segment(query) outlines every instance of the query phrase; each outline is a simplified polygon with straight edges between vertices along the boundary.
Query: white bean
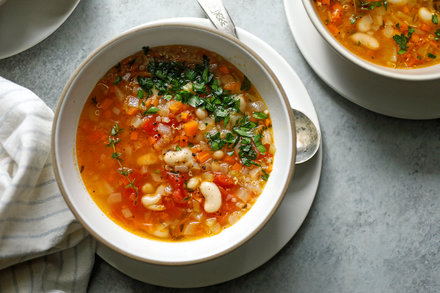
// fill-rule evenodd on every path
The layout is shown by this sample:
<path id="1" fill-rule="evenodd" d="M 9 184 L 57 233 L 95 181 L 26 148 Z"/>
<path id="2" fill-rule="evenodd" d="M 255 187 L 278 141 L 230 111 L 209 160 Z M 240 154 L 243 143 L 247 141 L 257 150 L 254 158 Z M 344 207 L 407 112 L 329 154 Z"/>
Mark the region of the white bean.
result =
<path id="1" fill-rule="evenodd" d="M 152 184 L 150 183 L 145 183 L 142 187 L 142 192 L 145 194 L 149 194 L 154 192 L 154 188 Z"/>
<path id="2" fill-rule="evenodd" d="M 215 183 L 209 182 L 202 182 L 200 186 L 200 190 L 202 194 L 205 198 L 204 210 L 208 213 L 213 213 L 219 210 L 222 204 L 222 200 L 221 193 L 219 189 Z"/>
<path id="3" fill-rule="evenodd" d="M 204 119 L 206 118 L 208 114 L 206 110 L 205 109 L 197 108 L 196 112 L 196 116 L 200 119 Z"/>
<path id="4" fill-rule="evenodd" d="M 351 38 L 354 42 L 362 45 L 372 50 L 377 50 L 379 47 L 379 43 L 374 37 L 364 33 L 359 32 L 352 35 Z"/>
<path id="5" fill-rule="evenodd" d="M 389 3 L 397 5 L 404 5 L 408 3 L 408 0 L 388 0 L 388 4 Z"/>
<path id="6" fill-rule="evenodd" d="M 149 195 L 144 195 L 141 200 L 142 203 L 145 208 L 149 208 L 149 206 L 157 204 L 160 200 L 161 200 L 162 196 L 161 194 L 153 194 Z"/>
<path id="7" fill-rule="evenodd" d="M 367 15 L 363 17 L 357 22 L 357 29 L 361 32 L 366 32 L 370 30 L 373 23 L 373 18 L 369 15 Z"/>
<path id="8" fill-rule="evenodd" d="M 421 7 L 418 11 L 419 18 L 424 22 L 427 23 L 431 23 L 432 21 L 432 13 L 425 7 Z"/>
<path id="9" fill-rule="evenodd" d="M 193 161 L 194 161 L 191 150 L 188 148 L 184 148 L 178 151 L 169 151 L 165 154 L 164 159 L 165 163 L 172 166 L 179 165 L 192 165 Z"/>
<path id="10" fill-rule="evenodd" d="M 223 158 L 224 154 L 224 152 L 220 150 L 218 150 L 213 153 L 213 158 L 219 160 Z"/>
<path id="11" fill-rule="evenodd" d="M 199 186 L 200 182 L 200 178 L 198 177 L 192 177 L 187 183 L 187 188 L 193 190 L 194 190 Z"/>

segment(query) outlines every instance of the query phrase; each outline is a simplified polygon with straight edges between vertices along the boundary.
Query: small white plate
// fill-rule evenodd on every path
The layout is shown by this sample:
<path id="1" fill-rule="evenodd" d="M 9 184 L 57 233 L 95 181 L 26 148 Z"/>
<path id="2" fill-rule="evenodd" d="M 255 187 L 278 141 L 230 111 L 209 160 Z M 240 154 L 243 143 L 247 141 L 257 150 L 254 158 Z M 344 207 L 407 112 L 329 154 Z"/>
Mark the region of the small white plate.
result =
<path id="1" fill-rule="evenodd" d="M 317 74 L 332 88 L 341 95 L 351 101 L 363 107 L 375 112 L 389 116 L 410 119 L 432 119 L 440 117 L 440 81 L 405 81 L 383 77 L 368 71 L 348 61 L 329 46 L 319 34 L 308 17 L 301 0 L 284 0 L 284 6 L 289 25 L 298 46 L 304 57 Z"/>
<path id="2" fill-rule="evenodd" d="M 198 287 L 211 285 L 231 280 L 249 272 L 262 265 L 276 254 L 293 236 L 302 224 L 310 209 L 317 190 L 321 172 L 322 162 L 322 147 L 315 157 L 308 162 L 295 167 L 295 173 L 283 201 L 275 215 L 257 235 L 240 247 L 228 254 L 210 261 L 188 266 L 165 266 L 148 264 L 131 259 L 115 252 L 102 244 L 98 245 L 97 253 L 112 266 L 131 277 L 147 283 L 170 287 Z M 319 122 L 311 100 L 305 88 L 296 74 L 289 65 L 277 52 L 264 42 L 248 32 L 238 28 L 237 31 L 240 39 L 259 54 L 268 64 L 277 76 L 285 89 L 292 106 L 307 114 L 319 129 Z M 180 21 L 211 26 L 208 20 L 197 18 L 179 18 L 177 19 L 162 20 L 154 23 L 165 23 L 173 21 Z"/>
<path id="3" fill-rule="evenodd" d="M 0 59 L 9 57 L 19 53 L 39 43 L 50 35 L 67 19 L 79 2 L 81 0 L 9 0 L 0 6 Z"/>

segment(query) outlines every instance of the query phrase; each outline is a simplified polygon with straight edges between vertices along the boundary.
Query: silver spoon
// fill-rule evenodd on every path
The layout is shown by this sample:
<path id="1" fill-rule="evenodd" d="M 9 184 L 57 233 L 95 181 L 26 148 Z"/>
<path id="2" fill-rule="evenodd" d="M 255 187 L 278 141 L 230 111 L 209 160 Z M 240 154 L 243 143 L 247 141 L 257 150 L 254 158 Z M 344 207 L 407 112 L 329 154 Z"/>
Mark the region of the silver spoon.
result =
<path id="1" fill-rule="evenodd" d="M 297 148 L 296 157 L 296 165 L 307 161 L 315 155 L 319 148 L 321 139 L 320 134 L 314 123 L 310 119 L 310 118 L 300 111 L 292 108 L 293 114 L 295 121 L 295 125 L 297 141 L 296 144 Z M 223 4 L 221 0 L 197 0 L 199 4 L 215 27 L 222 32 L 230 35 L 238 39 L 238 37 L 235 26 L 229 14 Z"/>

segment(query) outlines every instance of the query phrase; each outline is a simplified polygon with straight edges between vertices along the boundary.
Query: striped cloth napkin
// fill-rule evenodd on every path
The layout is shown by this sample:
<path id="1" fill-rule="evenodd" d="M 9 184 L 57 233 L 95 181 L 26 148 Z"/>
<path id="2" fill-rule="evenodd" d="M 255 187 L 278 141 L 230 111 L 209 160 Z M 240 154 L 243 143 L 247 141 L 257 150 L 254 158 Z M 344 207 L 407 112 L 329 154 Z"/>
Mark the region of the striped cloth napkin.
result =
<path id="1" fill-rule="evenodd" d="M 32 92 L 5 79 L 0 77 L 0 292 L 85 292 L 94 262 L 95 241 L 82 227 L 69 210 L 60 193 L 53 173 L 50 152 L 50 146 L 53 112 Z"/>

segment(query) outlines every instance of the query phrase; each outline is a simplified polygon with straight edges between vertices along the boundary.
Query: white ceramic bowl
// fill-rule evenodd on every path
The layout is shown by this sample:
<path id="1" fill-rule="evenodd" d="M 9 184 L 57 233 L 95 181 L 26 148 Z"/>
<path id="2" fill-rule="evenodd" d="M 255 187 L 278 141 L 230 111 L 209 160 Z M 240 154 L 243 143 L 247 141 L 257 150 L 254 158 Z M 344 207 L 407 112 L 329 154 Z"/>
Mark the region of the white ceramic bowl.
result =
<path id="1" fill-rule="evenodd" d="M 294 123 L 289 104 L 281 85 L 266 64 L 250 49 L 236 39 L 203 26 L 185 24 L 176 22 L 165 25 L 148 24 L 129 30 L 97 49 L 80 65 L 68 82 L 61 96 L 55 115 L 52 138 L 54 169 L 59 186 L 65 199 L 73 213 L 95 238 L 116 251 L 129 257 L 149 263 L 168 265 L 179 265 L 197 263 L 220 256 L 238 247 L 258 232 L 275 212 L 282 200 L 293 172 L 296 153 Z M 153 46 L 179 44 L 197 46 L 220 54 L 240 69 L 250 79 L 266 102 L 272 118 L 275 144 L 277 149 L 274 159 L 273 170 L 264 190 L 252 208 L 235 224 L 217 235 L 197 240 L 184 242 L 166 242 L 139 237 L 125 230 L 113 222 L 102 212 L 89 195 L 81 179 L 77 162 L 75 145 L 78 121 L 84 104 L 91 91 L 99 79 L 113 66 L 126 57 L 140 50 L 144 46 Z"/>
<path id="2" fill-rule="evenodd" d="M 391 78 L 404 80 L 415 81 L 431 80 L 440 78 L 440 64 L 416 69 L 395 69 L 378 65 L 377 65 L 359 57 L 348 50 L 335 39 L 322 22 L 313 4 L 314 0 L 302 0 L 304 6 L 309 18 L 317 30 L 330 46 L 332 48 L 341 55 L 353 63 L 367 70 L 380 75 Z"/>

